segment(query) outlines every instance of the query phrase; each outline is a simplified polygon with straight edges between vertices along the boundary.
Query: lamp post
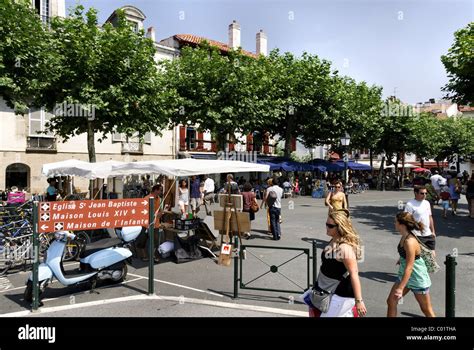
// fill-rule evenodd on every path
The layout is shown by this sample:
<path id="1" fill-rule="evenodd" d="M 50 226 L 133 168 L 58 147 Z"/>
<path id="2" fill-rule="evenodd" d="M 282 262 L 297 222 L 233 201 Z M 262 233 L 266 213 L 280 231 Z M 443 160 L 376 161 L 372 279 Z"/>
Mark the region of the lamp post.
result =
<path id="1" fill-rule="evenodd" d="M 382 162 L 383 168 L 381 171 L 381 176 L 382 174 L 381 181 L 381 187 L 382 191 L 385 191 L 385 160 L 386 154 L 384 150 L 381 154 L 382 158 Z"/>
<path id="2" fill-rule="evenodd" d="M 346 132 L 345 131 L 345 135 L 341 137 L 341 145 L 343 146 L 344 152 L 344 175 L 345 191 L 346 197 L 348 200 L 348 175 L 347 171 L 348 165 L 348 154 L 347 150 L 350 143 L 350 135 Z"/>

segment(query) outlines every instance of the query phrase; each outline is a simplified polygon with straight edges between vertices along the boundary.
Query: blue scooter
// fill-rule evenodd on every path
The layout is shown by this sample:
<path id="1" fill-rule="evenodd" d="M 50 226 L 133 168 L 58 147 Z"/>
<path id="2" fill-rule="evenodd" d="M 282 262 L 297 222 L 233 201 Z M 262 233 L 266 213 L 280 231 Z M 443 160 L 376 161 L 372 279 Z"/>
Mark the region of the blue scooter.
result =
<path id="1" fill-rule="evenodd" d="M 121 230 L 115 230 L 118 238 L 109 238 L 85 245 L 85 247 L 80 254 L 80 268 L 72 271 L 65 271 L 63 267 L 63 261 L 64 251 L 68 240 L 75 240 L 75 234 L 65 231 L 60 231 L 55 233 L 55 239 L 48 248 L 44 258 L 44 263 L 39 265 L 38 275 L 39 287 L 40 287 L 39 294 L 42 294 L 48 285 L 55 278 L 65 286 L 76 285 L 82 283 L 90 283 L 93 290 L 98 280 L 105 280 L 109 279 L 116 283 L 123 281 L 127 274 L 127 266 L 126 262 L 131 258 L 132 254 L 128 245 L 136 239 L 142 230 L 142 226 L 134 226 L 132 227 L 125 227 Z M 24 292 L 24 300 L 28 302 L 32 302 L 33 277 L 31 272 L 26 283 L 26 288 Z"/>

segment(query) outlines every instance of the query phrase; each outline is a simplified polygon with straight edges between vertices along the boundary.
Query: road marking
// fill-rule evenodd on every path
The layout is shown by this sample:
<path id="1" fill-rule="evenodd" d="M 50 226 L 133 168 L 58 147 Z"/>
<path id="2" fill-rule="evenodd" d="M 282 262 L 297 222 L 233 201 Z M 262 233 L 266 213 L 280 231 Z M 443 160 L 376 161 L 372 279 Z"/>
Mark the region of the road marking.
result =
<path id="1" fill-rule="evenodd" d="M 74 296 L 84 294 L 90 294 L 90 290 L 85 290 L 87 291 L 82 291 L 77 293 L 69 294 L 67 295 L 54 298 L 51 298 L 41 299 L 42 302 L 47 302 L 56 300 L 61 299 L 65 298 L 63 297 L 67 297 Z M 120 283 L 119 285 L 125 284 L 139 280 L 144 279 L 146 278 L 144 277 L 139 277 L 141 278 L 137 278 L 130 280 L 125 281 Z M 107 285 L 109 286 L 105 286 L 97 288 L 95 289 L 106 289 L 109 287 L 116 286 L 114 285 Z"/>
<path id="2" fill-rule="evenodd" d="M 145 295 L 141 294 L 141 295 L 130 296 L 103 300 L 51 307 L 41 307 L 38 312 L 32 312 L 28 310 L 16 312 L 0 315 L 0 317 L 21 317 L 48 313 L 65 311 L 73 309 L 83 308 L 116 303 L 120 303 L 129 301 L 152 300 L 160 300 L 190 303 L 232 309 L 267 313 L 298 317 L 307 317 L 308 313 L 305 311 L 290 310 L 267 307 L 252 305 L 223 302 L 181 297 L 169 296 Z"/>
<path id="3" fill-rule="evenodd" d="M 11 289 L 13 286 L 9 279 L 6 277 L 0 277 L 0 290 L 2 291 L 11 290 Z"/>
<path id="4" fill-rule="evenodd" d="M 199 292 L 209 294 L 214 296 L 223 297 L 225 297 L 221 294 L 218 294 L 216 293 L 190 287 L 174 283 L 157 279 L 154 279 L 156 282 L 170 285 Z M 136 277 L 139 277 L 148 278 L 143 276 L 130 273 L 128 273 L 128 275 Z"/>

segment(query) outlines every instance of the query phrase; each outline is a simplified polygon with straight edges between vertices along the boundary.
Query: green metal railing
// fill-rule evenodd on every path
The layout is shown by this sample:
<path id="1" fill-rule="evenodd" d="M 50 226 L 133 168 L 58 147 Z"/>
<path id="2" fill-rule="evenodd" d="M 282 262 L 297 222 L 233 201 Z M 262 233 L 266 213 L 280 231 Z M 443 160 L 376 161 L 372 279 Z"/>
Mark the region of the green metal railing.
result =
<path id="1" fill-rule="evenodd" d="M 234 244 L 235 251 L 239 253 L 234 255 L 234 298 L 238 298 L 238 289 L 244 289 L 274 292 L 295 293 L 302 293 L 309 288 L 315 283 L 317 277 L 316 240 L 312 244 L 312 255 L 309 248 L 282 247 L 251 245 L 243 245 L 239 247 L 237 237 Z M 281 267 L 298 258 L 304 255 L 306 256 L 305 272 L 306 276 L 306 285 L 303 286 L 281 272 Z M 251 252 L 249 249 L 254 249 L 281 250 L 299 252 L 290 258 L 285 260 L 278 264 L 270 264 Z M 253 283 L 270 274 L 274 274 L 284 279 L 299 288 L 298 290 L 256 287 L 252 286 Z M 248 281 L 244 281 L 244 268 L 243 261 L 246 257 L 247 253 L 254 257 L 263 264 L 267 265 L 268 269 L 259 275 L 253 278 Z M 312 285 L 311 280 L 310 265 L 312 261 Z"/>

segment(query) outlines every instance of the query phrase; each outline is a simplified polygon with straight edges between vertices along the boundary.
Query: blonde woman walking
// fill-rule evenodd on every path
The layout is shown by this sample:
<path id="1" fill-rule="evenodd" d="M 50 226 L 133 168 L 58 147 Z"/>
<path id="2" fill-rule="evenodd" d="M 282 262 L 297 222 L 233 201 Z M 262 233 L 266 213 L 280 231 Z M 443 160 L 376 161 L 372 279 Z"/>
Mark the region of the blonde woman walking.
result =
<path id="1" fill-rule="evenodd" d="M 322 264 L 319 273 L 316 287 L 332 293 L 328 311 L 320 314 L 320 317 L 352 317 L 365 316 L 367 312 L 362 296 L 362 292 L 361 285 L 358 273 L 358 265 L 357 261 L 361 259 L 361 246 L 359 235 L 354 229 L 350 220 L 348 210 L 345 209 L 341 210 L 334 210 L 330 212 L 326 221 L 326 228 L 327 234 L 331 239 L 323 251 L 321 257 Z"/>

